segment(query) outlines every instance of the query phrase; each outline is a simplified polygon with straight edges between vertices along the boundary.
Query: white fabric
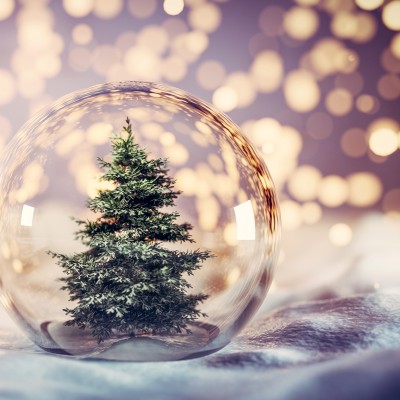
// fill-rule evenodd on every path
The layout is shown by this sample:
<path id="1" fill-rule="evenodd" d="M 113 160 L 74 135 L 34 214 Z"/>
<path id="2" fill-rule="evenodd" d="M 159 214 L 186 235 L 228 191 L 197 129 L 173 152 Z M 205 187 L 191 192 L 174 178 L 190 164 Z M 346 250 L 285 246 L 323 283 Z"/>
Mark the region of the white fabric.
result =
<path id="1" fill-rule="evenodd" d="M 283 246 L 284 260 L 277 273 L 275 282 L 264 304 L 253 321 L 229 346 L 217 353 L 195 360 L 172 362 L 144 363 L 79 360 L 46 354 L 31 343 L 2 311 L 0 326 L 0 399 L 247 399 L 295 400 L 330 399 L 400 399 L 400 245 L 400 222 L 386 220 L 382 215 L 371 215 L 351 222 L 356 234 L 352 243 L 348 248 L 334 249 L 323 234 L 336 219 L 325 220 L 317 227 L 310 227 L 285 236 Z"/>

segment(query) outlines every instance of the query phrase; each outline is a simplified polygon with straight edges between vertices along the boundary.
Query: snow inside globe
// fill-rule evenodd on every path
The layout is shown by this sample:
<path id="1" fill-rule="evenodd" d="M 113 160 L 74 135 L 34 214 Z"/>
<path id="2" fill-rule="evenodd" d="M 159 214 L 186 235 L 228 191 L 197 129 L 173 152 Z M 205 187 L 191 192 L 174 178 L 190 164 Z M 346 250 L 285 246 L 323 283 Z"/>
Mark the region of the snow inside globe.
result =
<path id="1" fill-rule="evenodd" d="M 180 90 L 162 85 L 142 82 L 124 82 L 99 85 L 67 95 L 28 121 L 9 143 L 0 166 L 1 299 L 9 313 L 35 343 L 43 349 L 59 355 L 117 360 L 152 361 L 187 359 L 209 354 L 226 346 L 251 318 L 265 298 L 276 262 L 280 226 L 277 199 L 271 178 L 266 167 L 238 127 L 226 116 L 204 102 Z"/>

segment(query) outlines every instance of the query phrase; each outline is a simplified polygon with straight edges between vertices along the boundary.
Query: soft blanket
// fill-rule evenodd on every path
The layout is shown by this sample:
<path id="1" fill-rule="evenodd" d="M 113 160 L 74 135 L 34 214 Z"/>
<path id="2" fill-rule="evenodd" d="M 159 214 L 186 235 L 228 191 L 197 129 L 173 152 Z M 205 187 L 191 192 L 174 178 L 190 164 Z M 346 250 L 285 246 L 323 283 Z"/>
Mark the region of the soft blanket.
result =
<path id="1" fill-rule="evenodd" d="M 353 220 L 355 236 L 350 248 L 330 252 L 322 236 L 315 252 L 300 254 L 294 250 L 301 240 L 304 247 L 313 243 L 314 228 L 286 238 L 283 245 L 286 257 L 277 274 L 275 283 L 263 306 L 250 324 L 231 344 L 221 351 L 203 358 L 185 361 L 143 363 L 79 360 L 46 354 L 30 342 L 3 313 L 0 328 L 0 399 L 250 399 L 336 399 L 400 399 L 400 268 L 400 221 L 389 221 L 379 214 Z M 333 221 L 327 220 L 319 226 L 320 230 Z M 305 277 L 293 282 L 292 275 Z"/>

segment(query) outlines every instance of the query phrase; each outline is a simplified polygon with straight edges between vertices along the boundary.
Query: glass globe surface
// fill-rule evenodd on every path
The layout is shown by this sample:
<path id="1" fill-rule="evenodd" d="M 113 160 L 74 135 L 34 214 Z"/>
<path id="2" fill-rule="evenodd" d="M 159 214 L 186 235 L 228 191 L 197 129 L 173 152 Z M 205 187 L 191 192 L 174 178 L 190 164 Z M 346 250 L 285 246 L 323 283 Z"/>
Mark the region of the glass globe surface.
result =
<path id="1" fill-rule="evenodd" d="M 43 349 L 59 354 L 103 359 L 148 361 L 185 359 L 208 354 L 221 349 L 243 328 L 264 300 L 271 280 L 276 259 L 280 225 L 276 194 L 268 170 L 239 128 L 226 116 L 204 102 L 180 90 L 162 85 L 138 82 L 124 82 L 99 85 L 65 96 L 27 122 L 11 141 L 2 160 L 0 182 L 2 192 L 0 215 L 1 251 L 1 297 L 6 308 L 35 343 Z M 95 197 L 100 191 L 109 189 L 106 182 L 98 179 L 103 174 L 96 157 L 109 159 L 111 150 L 110 138 L 124 126 L 127 116 L 131 122 L 136 142 L 149 153 L 150 158 L 168 158 L 169 175 L 176 179 L 175 188 L 181 192 L 172 208 L 179 213 L 178 223 L 191 223 L 193 243 L 160 243 L 164 247 L 187 251 L 197 249 L 210 252 L 213 256 L 202 263 L 201 267 L 185 278 L 191 285 L 187 293 L 203 293 L 209 297 L 198 306 L 204 315 L 187 325 L 191 332 L 171 333 L 147 333 L 128 335 L 114 330 L 112 336 L 99 343 L 88 328 L 82 329 L 64 324 L 70 318 L 63 310 L 78 304 L 79 300 L 72 301 L 61 279 L 66 274 L 49 252 L 72 254 L 85 251 L 85 246 L 74 236 L 78 229 L 75 219 L 92 220 L 97 216 L 87 208 L 87 199 Z"/>

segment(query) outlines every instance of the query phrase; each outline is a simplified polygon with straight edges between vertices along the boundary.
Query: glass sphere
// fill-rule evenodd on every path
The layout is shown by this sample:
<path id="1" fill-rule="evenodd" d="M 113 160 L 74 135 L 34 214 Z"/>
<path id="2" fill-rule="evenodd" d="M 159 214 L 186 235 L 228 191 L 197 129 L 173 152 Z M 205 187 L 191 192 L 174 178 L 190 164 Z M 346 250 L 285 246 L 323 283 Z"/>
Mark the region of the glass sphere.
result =
<path id="1" fill-rule="evenodd" d="M 43 349 L 58 354 L 103 359 L 148 361 L 185 359 L 205 355 L 221 349 L 243 328 L 264 300 L 272 277 L 277 255 L 280 227 L 277 199 L 271 178 L 265 165 L 237 126 L 226 116 L 204 102 L 180 90 L 159 84 L 136 82 L 123 82 L 98 85 L 63 97 L 26 123 L 9 144 L 1 163 L 0 189 L 2 194 L 0 214 L 1 252 L 1 297 L 5 307 L 34 342 Z M 198 304 L 199 315 L 189 321 L 181 331 L 161 331 L 147 330 L 127 333 L 114 328 L 107 338 L 99 340 L 88 326 L 82 328 L 65 324 L 71 317 L 64 311 L 80 304 L 79 296 L 74 297 L 65 285 L 65 271 L 50 253 L 70 255 L 91 251 L 75 234 L 80 229 L 77 220 L 92 221 L 100 216 L 88 208 L 87 201 L 110 189 L 110 182 L 99 179 L 104 172 L 97 157 L 109 160 L 112 155 L 111 138 L 125 126 L 127 117 L 131 121 L 135 142 L 148 153 L 149 159 L 166 158 L 168 165 L 168 174 L 175 180 L 174 188 L 181 192 L 168 212 L 177 211 L 179 223 L 190 223 L 192 241 L 159 241 L 159 246 L 183 252 L 198 250 L 211 253 L 193 273 L 181 275 L 188 284 L 185 295 L 205 294 L 207 298 Z M 81 287 L 80 291 L 92 290 L 100 296 L 104 287 L 93 282 Z M 109 321 L 119 317 L 111 309 Z M 162 300 L 159 294 L 153 298 L 156 303 Z"/>

